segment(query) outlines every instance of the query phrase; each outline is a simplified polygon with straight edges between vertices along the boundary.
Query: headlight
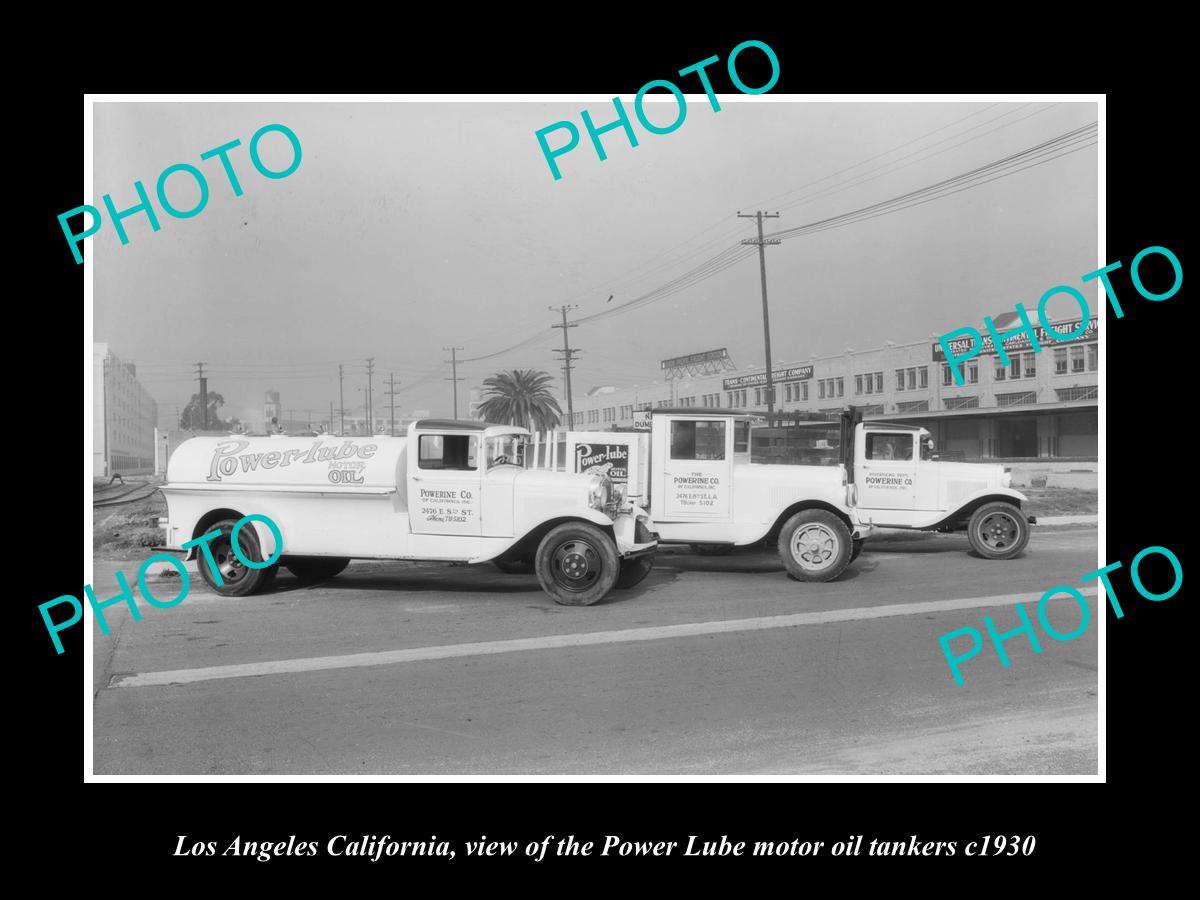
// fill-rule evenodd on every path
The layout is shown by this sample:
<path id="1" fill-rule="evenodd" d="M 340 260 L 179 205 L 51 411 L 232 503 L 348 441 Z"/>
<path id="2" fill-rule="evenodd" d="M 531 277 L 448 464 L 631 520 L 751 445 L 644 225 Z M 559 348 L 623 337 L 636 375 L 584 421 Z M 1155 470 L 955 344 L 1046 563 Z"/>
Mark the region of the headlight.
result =
<path id="1" fill-rule="evenodd" d="M 593 476 L 589 488 L 589 506 L 599 511 L 605 511 L 610 505 L 612 494 L 612 481 L 606 477 Z"/>

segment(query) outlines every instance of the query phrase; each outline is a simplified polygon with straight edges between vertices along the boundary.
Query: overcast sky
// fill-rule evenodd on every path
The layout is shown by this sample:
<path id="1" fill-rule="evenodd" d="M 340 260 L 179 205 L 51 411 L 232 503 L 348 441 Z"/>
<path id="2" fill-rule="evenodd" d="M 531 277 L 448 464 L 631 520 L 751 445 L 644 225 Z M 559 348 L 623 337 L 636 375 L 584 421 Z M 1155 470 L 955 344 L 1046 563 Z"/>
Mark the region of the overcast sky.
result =
<path id="1" fill-rule="evenodd" d="M 376 413 L 387 409 L 386 379 L 395 373 L 397 415 L 419 408 L 450 414 L 449 345 L 469 360 L 543 334 L 517 351 L 460 367 L 460 414 L 469 389 L 500 369 L 534 367 L 558 374 L 554 304 L 579 303 L 578 316 L 618 308 L 753 234 L 754 223 L 735 214 L 761 208 L 782 213 L 766 230 L 794 227 L 880 202 L 988 163 L 1096 120 L 1094 103 L 795 103 L 772 98 L 722 98 L 719 113 L 702 96 L 689 98 L 687 118 L 671 135 L 650 135 L 634 121 L 640 145 L 631 149 L 620 130 L 602 136 L 609 159 L 599 162 L 587 138 L 558 161 L 564 177 L 554 181 L 533 135 L 538 129 L 589 110 L 598 125 L 611 120 L 611 103 L 96 103 L 93 205 L 109 192 L 118 210 L 136 204 L 135 179 L 152 194 L 159 172 L 173 163 L 190 162 L 206 174 L 211 192 L 206 209 L 189 220 L 160 215 L 158 233 L 141 214 L 124 220 L 131 243 L 121 246 L 109 222 L 86 245 L 95 262 L 95 338 L 138 367 L 139 376 L 158 401 L 163 425 L 196 389 L 194 362 L 205 361 L 210 389 L 225 395 L 224 417 L 260 418 L 265 389 L 280 390 L 283 409 L 322 411 L 338 401 L 337 362 L 346 365 L 345 406 L 362 410 L 366 357 L 376 358 Z M 1098 267 L 1095 145 L 933 202 L 770 246 L 766 251 L 774 357 L 785 360 L 922 339 L 1037 300 L 1051 285 L 1075 284 L 1096 308 L 1095 281 L 1082 289 L 1079 276 Z M 753 255 L 671 296 L 571 330 L 572 345 L 582 348 L 574 390 L 652 383 L 664 358 L 726 346 L 739 368 L 763 364 L 759 262 Z M 246 145 L 259 126 L 286 124 L 301 139 L 303 162 L 287 179 L 267 180 L 252 167 Z M 200 153 L 236 138 L 243 142 L 230 156 L 245 193 L 235 198 L 217 160 L 200 161 Z M 272 133 L 261 144 L 266 165 L 281 169 L 291 158 L 285 138 Z M 185 174 L 169 181 L 171 202 L 186 210 L 198 196 Z M 653 121 L 670 122 L 674 103 L 648 107 Z M 1070 316 L 1075 305 L 1060 300 L 1053 313 Z"/>

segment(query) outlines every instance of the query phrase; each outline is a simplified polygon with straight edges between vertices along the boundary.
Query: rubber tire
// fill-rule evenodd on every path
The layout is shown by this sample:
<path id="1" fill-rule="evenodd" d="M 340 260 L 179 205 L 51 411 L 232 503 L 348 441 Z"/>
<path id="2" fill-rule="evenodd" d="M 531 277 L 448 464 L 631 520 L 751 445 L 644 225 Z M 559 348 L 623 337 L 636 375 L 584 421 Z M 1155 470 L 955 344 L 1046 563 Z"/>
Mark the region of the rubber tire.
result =
<path id="1" fill-rule="evenodd" d="M 527 557 L 513 560 L 496 559 L 492 561 L 495 567 L 505 574 L 514 575 L 524 575 L 533 574 L 535 570 L 534 561 L 530 558 Z"/>
<path id="2" fill-rule="evenodd" d="M 243 566 L 245 574 L 235 582 L 226 580 L 220 585 L 216 584 L 205 553 L 201 550 L 198 554 L 198 567 L 202 578 L 213 592 L 222 596 L 247 596 L 260 592 L 271 584 L 277 572 L 278 562 L 264 569 L 251 569 Z M 231 548 L 230 536 L 238 519 L 225 519 L 208 528 L 205 533 L 216 530 L 222 535 L 207 543 L 215 559 L 222 557 L 222 547 L 227 551 Z M 255 562 L 262 561 L 261 549 L 252 524 L 248 523 L 239 530 L 239 543 L 245 556 Z"/>
<path id="3" fill-rule="evenodd" d="M 555 527 L 545 535 L 538 548 L 535 559 L 535 570 L 542 589 L 558 604 L 568 606 L 581 606 L 592 605 L 602 599 L 611 591 L 620 573 L 620 561 L 615 543 L 611 537 L 597 526 L 584 522 L 568 522 Z M 554 581 L 551 563 L 555 552 L 561 545 L 574 540 L 585 540 L 600 557 L 600 573 L 590 587 L 581 591 L 566 590 Z"/>
<path id="4" fill-rule="evenodd" d="M 729 555 L 734 551 L 734 546 L 730 544 L 717 544 L 691 543 L 690 547 L 694 553 L 704 556 L 724 556 Z"/>
<path id="5" fill-rule="evenodd" d="M 614 586 L 618 589 L 630 589 L 641 583 L 648 575 L 653 567 L 655 557 L 653 553 L 630 560 L 622 560 L 620 564 L 620 572 Z"/>
<path id="6" fill-rule="evenodd" d="M 1006 560 L 1014 558 L 1024 550 L 1029 541 L 1031 530 L 1024 513 L 1016 505 L 1001 501 L 984 504 L 972 514 L 968 526 L 968 536 L 972 549 L 983 558 L 994 560 Z M 995 512 L 1002 512 L 1010 515 L 1018 527 L 1018 536 L 1014 543 L 1000 552 L 990 548 L 976 535 L 984 518 Z"/>
<path id="7" fill-rule="evenodd" d="M 300 582 L 310 583 L 324 581 L 332 578 L 341 573 L 349 564 L 350 558 L 324 557 L 307 557 L 300 556 L 286 558 L 280 561 Z"/>
<path id="8" fill-rule="evenodd" d="M 850 563 L 854 562 L 862 552 L 864 540 L 862 539 L 852 540 L 852 550 L 850 558 Z"/>
<path id="9" fill-rule="evenodd" d="M 792 579 L 807 582 L 826 582 L 834 580 L 840 576 L 850 563 L 853 541 L 850 531 L 842 520 L 831 512 L 819 509 L 801 510 L 786 521 L 780 532 L 778 540 L 778 553 Z M 791 549 L 791 540 L 796 531 L 805 525 L 816 522 L 828 527 L 838 539 L 837 551 L 830 566 L 819 572 L 807 571 L 793 556 Z"/>

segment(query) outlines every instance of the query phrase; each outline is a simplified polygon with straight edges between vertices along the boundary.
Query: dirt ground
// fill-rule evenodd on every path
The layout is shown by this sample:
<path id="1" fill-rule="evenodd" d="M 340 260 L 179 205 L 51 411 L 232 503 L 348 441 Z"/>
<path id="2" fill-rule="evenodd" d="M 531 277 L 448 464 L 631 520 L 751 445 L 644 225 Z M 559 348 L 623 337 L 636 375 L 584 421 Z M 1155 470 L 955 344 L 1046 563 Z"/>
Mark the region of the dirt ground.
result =
<path id="1" fill-rule="evenodd" d="M 1036 516 L 1098 515 L 1098 490 L 1091 490 L 1055 487 L 1028 487 L 1018 489 L 1028 497 L 1030 501 L 1028 512 Z"/>
<path id="2" fill-rule="evenodd" d="M 157 492 L 143 499 L 136 499 L 131 502 L 120 502 L 123 490 L 134 488 L 128 496 L 138 498 L 148 491 L 151 483 L 129 481 L 123 489 L 120 485 L 97 487 L 92 501 L 102 503 L 111 498 L 116 501 L 112 506 L 93 506 L 93 554 L 99 558 L 118 559 L 143 558 L 150 547 L 163 544 L 165 533 L 155 525 L 155 518 L 167 516 L 167 505 L 161 493 Z"/>

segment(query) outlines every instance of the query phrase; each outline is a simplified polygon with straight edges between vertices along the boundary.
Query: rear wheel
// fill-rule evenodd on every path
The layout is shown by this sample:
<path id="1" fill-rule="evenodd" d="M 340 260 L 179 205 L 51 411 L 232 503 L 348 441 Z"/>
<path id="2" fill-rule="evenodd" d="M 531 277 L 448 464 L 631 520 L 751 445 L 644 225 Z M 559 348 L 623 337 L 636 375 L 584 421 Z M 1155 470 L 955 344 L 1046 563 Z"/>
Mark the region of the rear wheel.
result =
<path id="1" fill-rule="evenodd" d="M 288 557 L 282 560 L 282 564 L 295 576 L 302 582 L 314 582 L 323 581 L 334 577 L 343 571 L 349 564 L 349 558 L 322 557 Z"/>
<path id="2" fill-rule="evenodd" d="M 839 517 L 825 510 L 811 509 L 794 514 L 784 525 L 778 538 L 778 550 L 790 576 L 797 580 L 811 582 L 824 582 L 836 579 L 849 564 L 853 550 L 851 532 Z"/>
<path id="3" fill-rule="evenodd" d="M 227 519 L 217 523 L 208 530 L 218 531 L 219 535 L 207 543 L 222 582 L 217 582 L 206 554 L 200 549 L 198 560 L 198 567 L 202 578 L 212 591 L 223 596 L 246 596 L 263 590 L 272 582 L 277 571 L 278 563 L 264 569 L 255 569 L 245 566 L 234 552 L 231 540 L 233 528 L 239 520 Z M 242 556 L 254 562 L 261 562 L 263 558 L 256 533 L 252 524 L 246 523 L 238 532 L 238 543 Z"/>
<path id="4" fill-rule="evenodd" d="M 553 528 L 540 542 L 535 561 L 536 574 L 543 589 L 558 604 L 574 606 L 594 604 L 608 594 L 617 580 L 620 570 L 620 562 L 614 541 L 603 531 L 588 522 L 568 522 Z"/>
<path id="5" fill-rule="evenodd" d="M 1030 528 L 1024 515 L 1018 507 L 1006 502 L 998 501 L 982 505 L 971 517 L 968 527 L 968 535 L 971 546 L 979 555 L 988 559 L 1005 560 L 1013 558 L 1023 551 L 1030 537 Z"/>
<path id="6" fill-rule="evenodd" d="M 619 589 L 629 589 L 641 583 L 648 575 L 653 567 L 654 559 L 654 554 L 648 554 L 634 559 L 622 560 L 620 564 L 620 573 L 614 586 Z"/>
<path id="7" fill-rule="evenodd" d="M 533 558 L 524 557 L 517 559 L 497 559 L 492 561 L 495 567 L 506 574 L 521 575 L 532 574 L 535 570 Z"/>
<path id="8" fill-rule="evenodd" d="M 700 555 L 707 556 L 723 556 L 731 554 L 734 548 L 732 544 L 691 543 L 690 547 L 692 551 Z"/>

